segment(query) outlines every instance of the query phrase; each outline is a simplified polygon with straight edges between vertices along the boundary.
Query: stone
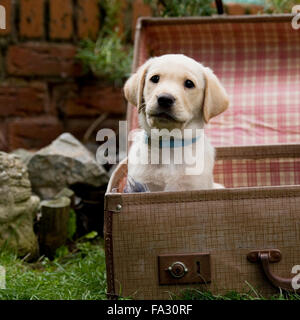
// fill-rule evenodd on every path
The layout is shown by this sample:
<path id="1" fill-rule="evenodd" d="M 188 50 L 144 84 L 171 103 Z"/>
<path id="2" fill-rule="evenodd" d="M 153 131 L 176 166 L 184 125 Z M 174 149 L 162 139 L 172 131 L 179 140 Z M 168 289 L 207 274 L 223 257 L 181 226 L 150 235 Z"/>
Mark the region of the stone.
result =
<path id="1" fill-rule="evenodd" d="M 69 199 L 70 199 L 71 203 L 70 205 L 72 209 L 73 208 L 75 207 L 75 192 L 72 190 L 68 188 L 63 188 L 59 193 L 54 196 L 54 200 L 59 199 L 63 197 L 65 197 Z"/>
<path id="2" fill-rule="evenodd" d="M 74 191 L 68 188 L 64 188 L 56 195 L 55 195 L 54 199 L 58 199 L 62 197 L 65 197 L 70 199 L 74 197 L 75 195 Z"/>
<path id="3" fill-rule="evenodd" d="M 20 256 L 28 256 L 30 260 L 37 257 L 39 252 L 38 241 L 33 229 L 33 225 L 39 205 L 39 198 L 35 196 L 32 196 L 31 187 L 26 166 L 16 155 L 8 154 L 4 152 L 0 152 L 0 246 L 5 244 L 10 247 L 16 250 Z"/>
<path id="4" fill-rule="evenodd" d="M 19 148 L 21 149 L 17 149 L 12 152 L 12 154 L 16 155 L 21 161 L 27 165 L 29 161 L 34 154 L 34 153 L 35 152 L 31 151 L 25 149 Z"/>
<path id="5" fill-rule="evenodd" d="M 51 199 L 64 188 L 67 188 L 77 184 L 90 185 L 90 186 L 99 187 L 108 183 L 108 175 L 104 168 L 96 162 L 95 158 L 75 137 L 68 133 L 65 133 L 61 135 L 48 146 L 40 150 L 32 156 L 28 164 L 29 175 L 32 186 L 34 192 L 43 199 Z"/>

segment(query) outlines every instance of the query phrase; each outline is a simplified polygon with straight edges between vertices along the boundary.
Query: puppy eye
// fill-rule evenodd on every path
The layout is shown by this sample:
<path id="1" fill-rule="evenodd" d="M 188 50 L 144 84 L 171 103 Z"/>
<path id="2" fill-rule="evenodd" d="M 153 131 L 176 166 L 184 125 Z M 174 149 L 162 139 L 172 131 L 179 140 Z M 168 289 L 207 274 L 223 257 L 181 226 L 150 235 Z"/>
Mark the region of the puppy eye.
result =
<path id="1" fill-rule="evenodd" d="M 160 78 L 159 75 L 155 75 L 151 77 L 150 80 L 150 81 L 154 83 L 158 83 Z"/>
<path id="2" fill-rule="evenodd" d="M 190 80 L 186 80 L 184 84 L 185 87 L 188 88 L 194 88 L 195 87 L 194 83 Z"/>

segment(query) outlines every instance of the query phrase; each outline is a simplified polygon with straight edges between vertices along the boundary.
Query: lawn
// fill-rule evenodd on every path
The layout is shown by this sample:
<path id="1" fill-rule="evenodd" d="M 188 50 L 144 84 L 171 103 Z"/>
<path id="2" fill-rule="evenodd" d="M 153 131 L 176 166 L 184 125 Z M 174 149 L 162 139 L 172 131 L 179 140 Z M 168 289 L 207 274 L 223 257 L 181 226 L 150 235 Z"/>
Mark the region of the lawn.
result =
<path id="1" fill-rule="evenodd" d="M 13 253 L 5 250 L 0 253 L 0 265 L 4 266 L 6 270 L 6 290 L 0 290 L 0 299 L 3 300 L 69 300 L 73 299 L 86 300 L 99 300 L 106 299 L 106 288 L 105 259 L 103 245 L 103 240 L 95 240 L 91 241 L 81 241 L 77 243 L 71 254 L 64 246 L 58 253 L 57 257 L 52 261 L 46 258 L 40 258 L 36 263 L 28 263 L 21 260 Z"/>
<path id="2" fill-rule="evenodd" d="M 300 295 L 296 294 L 288 294 L 280 293 L 270 297 L 266 298 L 259 294 L 252 288 L 246 293 L 241 294 L 236 292 L 229 292 L 224 295 L 214 295 L 208 292 L 201 292 L 197 290 L 186 290 L 180 297 L 174 296 L 173 299 L 188 300 L 300 300 Z"/>
<path id="3" fill-rule="evenodd" d="M 102 239 L 97 238 L 92 240 L 82 239 L 72 245 L 72 253 L 65 247 L 60 248 L 57 252 L 57 257 L 52 261 L 45 257 L 41 257 L 37 262 L 29 263 L 17 257 L 16 254 L 7 250 L 2 250 L 0 254 L 0 265 L 5 267 L 6 271 L 6 289 L 0 290 L 0 300 L 101 300 L 106 299 L 106 288 L 105 259 L 103 243 Z M 185 291 L 179 296 L 170 295 L 171 298 L 185 300 L 264 300 L 265 298 L 256 293 L 251 287 L 248 294 L 239 294 L 235 292 L 229 292 L 228 294 L 221 296 L 195 290 L 191 290 Z M 300 300 L 300 295 L 287 295 L 279 294 L 272 297 L 272 299 L 281 300 Z"/>

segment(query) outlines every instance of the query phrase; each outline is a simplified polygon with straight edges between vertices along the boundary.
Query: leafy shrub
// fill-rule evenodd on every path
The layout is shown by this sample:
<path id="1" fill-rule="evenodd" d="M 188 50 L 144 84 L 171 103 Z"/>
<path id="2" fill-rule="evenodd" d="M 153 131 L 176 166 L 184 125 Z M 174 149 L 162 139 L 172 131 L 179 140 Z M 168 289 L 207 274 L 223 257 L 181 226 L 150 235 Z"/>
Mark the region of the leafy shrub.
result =
<path id="1" fill-rule="evenodd" d="M 193 16 L 207 16 L 211 15 L 217 11 L 211 6 L 213 0 L 184 0 L 186 1 L 178 0 L 144 0 L 145 3 L 150 5 L 152 9 L 155 16 L 170 17 Z"/>
<path id="2" fill-rule="evenodd" d="M 104 33 L 102 32 L 95 43 L 89 39 L 86 40 L 81 43 L 81 48 L 77 56 L 81 61 L 86 70 L 91 70 L 96 76 L 114 84 L 115 86 L 121 86 L 125 78 L 129 76 L 131 68 L 132 58 L 132 48 L 129 46 L 125 46 L 116 31 L 111 31 Z"/>
<path id="3" fill-rule="evenodd" d="M 101 20 L 102 29 L 96 42 L 88 39 L 81 42 L 80 49 L 77 56 L 81 61 L 86 71 L 91 71 L 98 77 L 112 83 L 116 86 L 122 86 L 124 81 L 130 74 L 133 55 L 132 45 L 125 41 L 126 36 L 121 37 L 118 30 L 120 19 L 121 1 L 117 0 L 101 0 L 99 3 L 101 8 L 101 12 L 102 22 Z M 144 2 L 150 5 L 155 16 L 169 17 L 192 16 L 206 16 L 215 13 L 215 9 L 211 6 L 213 0 L 144 0 Z M 130 34 L 130 30 L 127 30 L 127 34 Z"/>
<path id="4" fill-rule="evenodd" d="M 68 225 L 67 227 L 68 237 L 69 240 L 72 240 L 74 235 L 75 235 L 76 231 L 76 214 L 74 210 L 72 209 L 70 209 Z"/>
<path id="5" fill-rule="evenodd" d="M 90 70 L 98 77 L 117 86 L 121 86 L 125 78 L 130 74 L 133 52 L 132 45 L 126 44 L 124 40 L 119 33 L 118 27 L 120 16 L 121 2 L 117 0 L 101 0 L 100 3 L 102 15 L 102 29 L 96 42 L 89 39 L 82 41 L 77 56 L 81 61 L 86 71 Z"/>
<path id="6" fill-rule="evenodd" d="M 300 0 L 266 0 L 265 9 L 266 12 L 271 13 L 291 13 L 292 7 L 297 4 L 300 4 Z"/>

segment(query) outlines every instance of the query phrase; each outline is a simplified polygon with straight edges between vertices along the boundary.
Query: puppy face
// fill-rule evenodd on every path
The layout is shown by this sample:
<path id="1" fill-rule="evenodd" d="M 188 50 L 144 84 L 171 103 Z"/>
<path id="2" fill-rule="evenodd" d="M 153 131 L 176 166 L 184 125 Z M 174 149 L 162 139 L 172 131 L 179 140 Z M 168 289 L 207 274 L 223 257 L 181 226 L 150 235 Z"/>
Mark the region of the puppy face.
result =
<path id="1" fill-rule="evenodd" d="M 140 123 L 144 129 L 152 128 L 156 128 L 160 129 L 165 128 L 171 130 L 175 128 L 182 129 L 195 120 L 207 122 L 213 117 L 226 110 L 228 106 L 228 98 L 226 93 L 219 81 L 210 69 L 204 67 L 199 63 L 192 59 L 183 55 L 166 55 L 150 59 L 133 74 L 126 83 L 124 88 L 125 96 L 130 103 L 138 107 Z"/>

